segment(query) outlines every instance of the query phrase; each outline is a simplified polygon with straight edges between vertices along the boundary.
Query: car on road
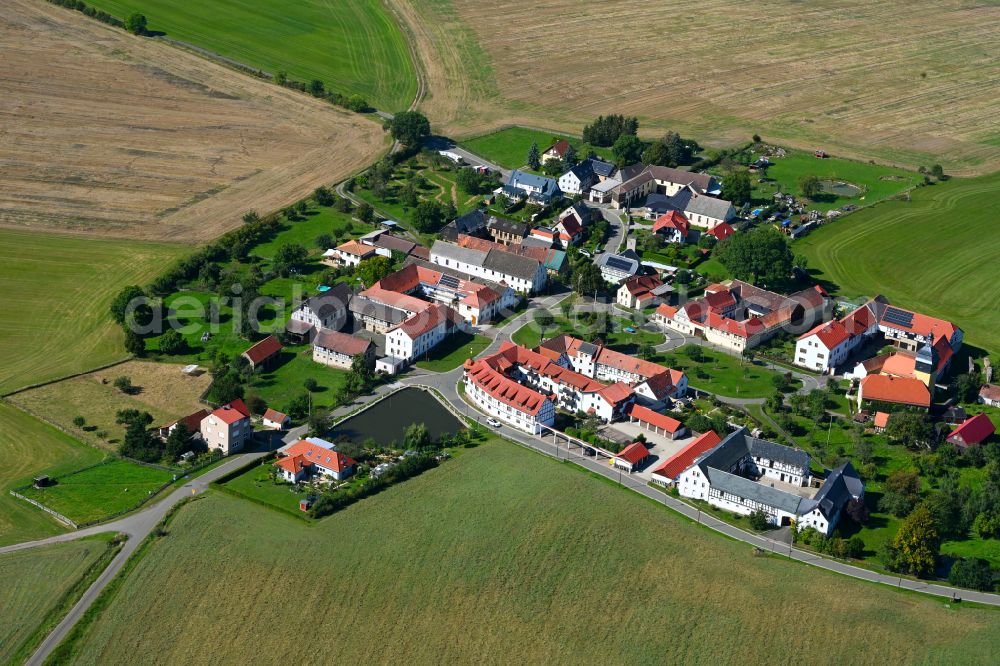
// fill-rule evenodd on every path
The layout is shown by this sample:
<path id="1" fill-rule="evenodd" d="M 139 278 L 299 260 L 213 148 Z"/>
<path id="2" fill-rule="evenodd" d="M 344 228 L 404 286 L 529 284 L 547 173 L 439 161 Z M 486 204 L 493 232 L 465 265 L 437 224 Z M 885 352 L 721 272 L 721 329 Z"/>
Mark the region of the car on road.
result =
<path id="1" fill-rule="evenodd" d="M 487 424 L 495 428 L 499 428 L 501 427 L 501 423 L 497 420 L 491 417 L 487 419 Z"/>
<path id="2" fill-rule="evenodd" d="M 593 256 L 591 252 L 585 249 L 579 249 L 579 254 L 589 257 Z"/>
<path id="3" fill-rule="evenodd" d="M 594 448 L 588 447 L 584 447 L 583 451 L 585 456 L 596 456 L 596 451 Z"/>

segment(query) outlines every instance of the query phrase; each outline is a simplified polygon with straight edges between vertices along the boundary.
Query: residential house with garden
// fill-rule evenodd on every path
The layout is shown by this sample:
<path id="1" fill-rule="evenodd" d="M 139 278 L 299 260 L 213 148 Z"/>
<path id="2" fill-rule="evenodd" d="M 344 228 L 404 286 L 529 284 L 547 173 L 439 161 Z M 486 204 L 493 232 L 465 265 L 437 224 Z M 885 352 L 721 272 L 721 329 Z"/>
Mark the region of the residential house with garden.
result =
<path id="1" fill-rule="evenodd" d="M 531 227 L 525 223 L 510 219 L 491 216 L 487 224 L 487 230 L 493 241 L 506 246 L 516 244 L 520 244 L 525 238 L 529 236 Z"/>
<path id="2" fill-rule="evenodd" d="M 219 450 L 224 456 L 242 450 L 252 437 L 251 413 L 242 399 L 238 399 L 215 409 L 202 419 L 199 430 L 204 441 L 209 450 Z"/>
<path id="3" fill-rule="evenodd" d="M 367 245 L 356 240 L 350 240 L 332 249 L 328 249 L 323 255 L 323 263 L 334 266 L 349 267 L 357 266 L 362 261 L 376 256 L 376 248 L 371 245 Z"/>
<path id="4" fill-rule="evenodd" d="M 683 213 L 675 210 L 671 210 L 657 217 L 653 225 L 652 232 L 661 237 L 668 243 L 675 243 L 682 244 L 688 242 L 691 227 L 690 223 Z"/>
<path id="5" fill-rule="evenodd" d="M 1000 407 L 1000 385 L 989 384 L 985 384 L 981 387 L 976 400 L 981 404 L 994 407 Z"/>
<path id="6" fill-rule="evenodd" d="M 300 483 L 317 477 L 340 481 L 346 480 L 355 473 L 356 463 L 353 459 L 333 449 L 324 447 L 308 440 L 300 440 L 281 451 L 280 456 L 273 464 L 278 477 L 289 483 Z"/>
<path id="7" fill-rule="evenodd" d="M 267 408 L 262 418 L 262 424 L 264 428 L 272 430 L 283 430 L 289 427 L 291 423 L 291 418 L 286 414 L 270 408 Z"/>
<path id="8" fill-rule="evenodd" d="M 639 259 L 628 255 L 620 254 L 604 253 L 599 256 L 595 262 L 600 271 L 604 281 L 613 285 L 618 285 L 623 281 L 633 277 L 641 273 L 642 269 Z"/>
<path id="9" fill-rule="evenodd" d="M 664 295 L 669 295 L 672 289 L 655 275 L 643 275 L 630 278 L 622 283 L 617 292 L 616 299 L 618 304 L 628 308 L 637 309 L 642 309 L 655 306 L 660 304 Z"/>
<path id="10" fill-rule="evenodd" d="M 573 196 L 587 192 L 592 186 L 598 182 L 598 176 L 594 171 L 592 161 L 588 159 L 575 164 L 559 177 L 558 182 L 559 188 L 564 195 Z"/>
<path id="11" fill-rule="evenodd" d="M 962 448 L 980 444 L 995 434 L 996 429 L 988 415 L 981 413 L 967 419 L 946 437 L 948 442 Z"/>
<path id="12" fill-rule="evenodd" d="M 557 140 L 541 154 L 541 161 L 543 164 L 552 160 L 560 160 L 565 158 L 570 148 L 570 145 L 568 141 L 564 139 Z"/>
<path id="13" fill-rule="evenodd" d="M 516 170 L 512 170 L 507 182 L 501 189 L 501 193 L 509 199 L 520 200 L 525 199 L 530 203 L 543 206 L 549 205 L 562 196 L 557 182 L 553 179 Z"/>

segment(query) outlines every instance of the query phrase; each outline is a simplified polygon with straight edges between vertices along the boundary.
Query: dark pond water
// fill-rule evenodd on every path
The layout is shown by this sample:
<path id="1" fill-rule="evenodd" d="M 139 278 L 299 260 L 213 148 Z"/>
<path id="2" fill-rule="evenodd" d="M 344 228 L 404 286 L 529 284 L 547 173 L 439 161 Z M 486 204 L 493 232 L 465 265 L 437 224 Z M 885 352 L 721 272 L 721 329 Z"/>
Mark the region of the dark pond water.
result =
<path id="1" fill-rule="evenodd" d="M 359 443 L 370 437 L 380 444 L 386 445 L 393 441 L 402 443 L 406 428 L 413 423 L 424 423 L 433 438 L 445 433 L 454 433 L 463 428 L 463 424 L 430 394 L 420 389 L 406 388 L 384 399 L 372 407 L 338 425 L 330 434 L 331 439 L 346 437 L 352 441 Z"/>

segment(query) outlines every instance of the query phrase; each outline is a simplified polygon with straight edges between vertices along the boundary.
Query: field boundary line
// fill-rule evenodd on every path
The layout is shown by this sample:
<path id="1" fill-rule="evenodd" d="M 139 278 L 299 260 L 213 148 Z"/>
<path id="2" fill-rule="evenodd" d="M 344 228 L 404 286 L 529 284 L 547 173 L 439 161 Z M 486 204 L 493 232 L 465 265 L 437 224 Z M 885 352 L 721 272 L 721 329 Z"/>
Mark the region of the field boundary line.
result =
<path id="1" fill-rule="evenodd" d="M 14 395 L 60 382 L 80 377 L 89 374 L 114 367 L 138 358 L 133 355 L 130 355 L 124 358 L 95 367 L 68 375 L 62 376 L 28 385 L 12 390 L 0 396 L 0 398 L 6 399 Z"/>
<path id="2" fill-rule="evenodd" d="M 64 515 L 44 505 L 37 501 L 22 495 L 14 490 L 13 489 L 9 491 L 12 496 L 27 502 L 33 505 L 54 517 L 59 521 L 74 529 L 79 529 L 81 525 L 79 525 Z"/>

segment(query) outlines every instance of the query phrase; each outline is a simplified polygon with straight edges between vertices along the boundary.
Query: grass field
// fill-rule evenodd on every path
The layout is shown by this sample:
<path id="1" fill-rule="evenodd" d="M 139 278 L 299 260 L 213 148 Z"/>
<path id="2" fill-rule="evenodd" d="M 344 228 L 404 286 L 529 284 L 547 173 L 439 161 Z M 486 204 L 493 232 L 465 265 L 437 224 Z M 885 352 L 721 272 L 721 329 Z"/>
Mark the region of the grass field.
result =
<path id="1" fill-rule="evenodd" d="M 185 252 L 182 246 L 79 238 L 34 232 L 0 229 L 0 291 L 11 296 L 0 300 L 0 356 L 3 360 L 3 371 L 0 375 L 0 394 L 34 383 L 81 371 L 126 357 L 121 330 L 111 321 L 108 308 L 115 294 L 126 284 L 146 284 L 162 270 L 164 266 Z"/>
<path id="2" fill-rule="evenodd" d="M 9 120 L 10 133 L 0 148 L 0 226 L 44 228 L 82 234 L 192 243 L 207 241 L 240 224 L 240 216 L 249 209 L 267 212 L 307 195 L 318 185 L 333 183 L 369 163 L 387 144 L 387 136 L 373 119 L 338 109 L 328 103 L 240 73 L 154 39 L 140 39 L 68 9 L 29 0 L 10 0 L 0 5 L 0 37 L 11 74 L 0 81 L 0 113 Z M 313 51 L 341 59 L 344 50 L 330 47 Z M 199 13 L 206 3 L 187 3 L 183 11 Z M 268 39 L 260 44 L 279 45 L 297 41 Z M 221 25 L 218 19 L 200 24 L 205 29 Z"/>
<path id="3" fill-rule="evenodd" d="M 511 338 L 514 343 L 531 348 L 538 346 L 544 338 L 546 340 L 562 334 L 567 334 L 584 339 L 595 324 L 579 319 L 566 319 L 561 314 L 553 312 L 554 324 L 542 330 L 537 321 L 530 321 L 513 333 Z M 604 336 L 604 342 L 607 346 L 626 353 L 636 353 L 640 345 L 647 344 L 654 346 L 664 342 L 665 338 L 662 333 L 644 330 L 623 317 L 612 317 L 612 327 Z M 635 328 L 634 332 L 624 331 L 626 327 Z"/>
<path id="4" fill-rule="evenodd" d="M 594 147 L 584 143 L 580 138 L 556 132 L 549 132 L 521 127 L 513 127 L 496 132 L 465 140 L 461 142 L 462 147 L 496 164 L 509 169 L 522 168 L 527 169 L 527 155 L 532 143 L 536 143 L 541 154 L 559 139 L 567 139 L 577 150 L 578 157 L 582 159 L 592 150 L 605 159 L 613 161 L 610 148 Z"/>
<path id="5" fill-rule="evenodd" d="M 4 402 L 0 402 L 0 458 L 4 463 L 0 468 L 0 546 L 49 536 L 65 530 L 63 525 L 26 502 L 10 495 L 8 490 L 30 483 L 33 477 L 39 474 L 59 475 L 99 462 L 105 456 L 101 451 L 83 445 L 68 436 Z"/>
<path id="6" fill-rule="evenodd" d="M 19 491 L 24 495 L 39 502 L 78 523 L 96 521 L 134 507 L 146 497 L 171 480 L 173 475 L 169 472 L 136 464 L 125 460 L 115 459 L 103 464 L 57 478 L 54 486 L 39 489 L 32 487 Z"/>
<path id="7" fill-rule="evenodd" d="M 856 196 L 837 196 L 826 194 L 816 197 L 808 208 L 824 211 L 850 204 L 861 206 L 870 205 L 901 193 L 922 181 L 922 176 L 910 171 L 864 162 L 833 157 L 819 159 L 810 152 L 791 150 L 783 157 L 771 157 L 773 165 L 767 169 L 767 183 L 758 183 L 754 178 L 753 195 L 754 200 L 771 202 L 776 191 L 801 197 L 799 182 L 803 176 L 814 175 L 823 180 L 846 182 L 860 188 Z"/>
<path id="8" fill-rule="evenodd" d="M 303 385 L 307 378 L 314 378 L 318 384 L 317 390 L 311 394 L 313 407 L 318 408 L 330 408 L 334 406 L 334 398 L 339 388 L 346 383 L 348 372 L 344 370 L 333 368 L 314 362 L 307 347 L 285 349 L 282 353 L 283 362 L 272 370 L 259 374 L 254 380 L 247 392 L 256 394 L 263 398 L 268 405 L 282 411 L 292 399 L 306 392 Z"/>
<path id="9" fill-rule="evenodd" d="M 1000 254 L 1000 235 L 996 231 L 996 198 L 1000 183 L 1000 174 L 967 180 L 956 180 L 915 190 L 910 201 L 890 201 L 822 227 L 794 244 L 794 250 L 806 257 L 817 278 L 834 287 L 839 296 L 860 298 L 883 294 L 897 305 L 951 320 L 966 332 L 965 343 L 996 353 L 1000 352 L 1000 295 L 995 282 Z"/>
<path id="10" fill-rule="evenodd" d="M 779 373 L 767 368 L 750 364 L 732 355 L 705 347 L 699 347 L 701 358 L 697 361 L 691 359 L 685 352 L 691 345 L 686 346 L 653 359 L 675 369 L 683 370 L 687 375 L 691 386 L 727 397 L 744 398 L 756 398 L 765 397 L 776 391 L 771 379 Z M 797 386 L 799 381 L 794 380 L 793 384 Z"/>
<path id="11" fill-rule="evenodd" d="M 116 411 L 132 408 L 149 412 L 154 418 L 154 426 L 172 421 L 204 407 L 198 397 L 208 389 L 212 378 L 207 372 L 198 377 L 182 374 L 180 365 L 157 363 L 146 361 L 130 361 L 103 370 L 21 392 L 10 397 L 11 401 L 73 433 L 80 440 L 99 447 L 115 448 L 124 433 L 124 426 L 116 423 Z M 113 386 L 114 379 L 121 376 L 129 377 L 134 386 L 142 388 L 136 395 L 124 394 Z M 86 424 L 81 428 L 74 425 L 73 420 L 77 415 L 85 417 Z"/>
<path id="12" fill-rule="evenodd" d="M 484 335 L 473 335 L 462 331 L 447 338 L 431 351 L 431 359 L 418 361 L 414 364 L 419 368 L 436 372 L 446 372 L 458 367 L 468 358 L 478 356 L 493 341 Z"/>
<path id="13" fill-rule="evenodd" d="M 3 611 L 4 622 L 0 622 L 0 664 L 23 663 L 42 636 L 35 635 L 37 630 L 51 630 L 57 612 L 69 610 L 62 606 L 77 584 L 107 551 L 111 534 L 69 542 L 49 545 L 33 549 L 0 554 L 0 576 L 5 582 L 0 588 L 0 607 Z"/>
<path id="14" fill-rule="evenodd" d="M 902 13 L 894 3 L 835 2 L 830 0 L 809 3 L 807 12 L 793 0 L 767 0 L 757 3 L 708 0 L 695 12 L 678 13 L 675 4 L 635 0 L 581 5 L 574 0 L 555 0 L 526 13 L 512 0 L 495 3 L 460 0 L 441 2 L 412 1 L 399 3 L 427 68 L 428 99 L 424 106 L 444 133 L 471 134 L 513 123 L 579 133 L 583 124 L 604 113 L 638 114 L 642 133 L 650 137 L 672 128 L 709 146 L 747 141 L 753 133 L 807 150 L 822 148 L 831 153 L 908 165 L 942 163 L 947 168 L 983 174 L 1000 168 L 1000 134 L 992 121 L 1000 109 L 1000 79 L 992 75 L 1000 62 L 1000 34 L 994 29 L 996 6 L 990 2 L 915 0 Z M 610 70 L 593 63 L 613 63 Z"/>
<path id="15" fill-rule="evenodd" d="M 91 4 L 121 18 L 137 10 L 147 15 L 150 31 L 164 31 L 170 37 L 187 42 L 272 73 L 285 69 L 290 78 L 305 81 L 320 79 L 331 90 L 347 95 L 360 94 L 377 107 L 392 112 L 405 110 L 413 100 L 417 90 L 416 73 L 404 35 L 384 4 L 362 0 L 339 0 L 333 3 L 320 0 L 302 0 L 293 4 L 276 0 L 209 0 L 181 5 L 171 0 L 94 0 Z"/>
<path id="16" fill-rule="evenodd" d="M 310 526 L 226 494 L 214 494 L 181 510 L 165 536 L 140 561 L 71 653 L 77 663 L 123 664 L 149 660 L 190 664 L 224 663 L 252 653 L 255 664 L 307 662 L 320 653 L 326 661 L 464 663 L 494 660 L 498 654 L 511 663 L 620 663 L 625 657 L 632 663 L 790 663 L 800 661 L 804 645 L 823 647 L 817 663 L 879 663 L 989 663 L 1000 645 L 1000 613 L 960 607 L 859 582 L 775 558 L 753 556 L 750 548 L 694 526 L 659 506 L 511 444 L 496 442 L 465 452 L 460 458 Z M 275 641 L 273 626 L 310 626 L 309 641 Z M 310 562 L 310 583 L 284 595 L 292 569 Z M 781 636 L 788 626 L 796 626 L 797 640 L 750 641 L 747 636 Z M 201 627 L 224 626 L 207 651 Z M 364 628 L 356 640 L 344 640 L 343 626 Z"/>
<path id="17" fill-rule="evenodd" d="M 286 484 L 275 484 L 270 477 L 271 462 L 267 461 L 239 475 L 224 484 L 227 489 L 276 508 L 303 517 L 308 515 L 299 509 L 299 501 L 307 497 L 310 492 L 297 492 L 293 490 L 293 486 Z"/>

